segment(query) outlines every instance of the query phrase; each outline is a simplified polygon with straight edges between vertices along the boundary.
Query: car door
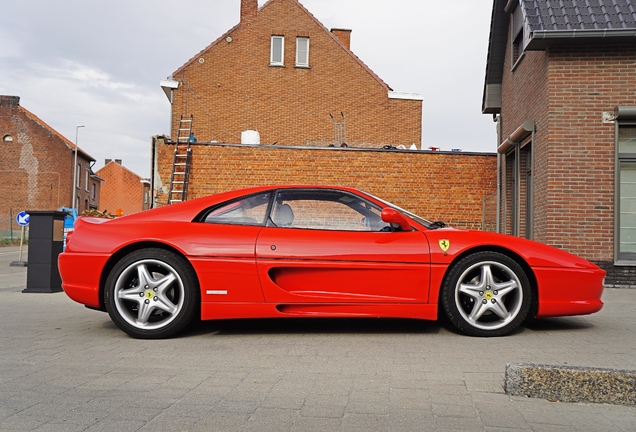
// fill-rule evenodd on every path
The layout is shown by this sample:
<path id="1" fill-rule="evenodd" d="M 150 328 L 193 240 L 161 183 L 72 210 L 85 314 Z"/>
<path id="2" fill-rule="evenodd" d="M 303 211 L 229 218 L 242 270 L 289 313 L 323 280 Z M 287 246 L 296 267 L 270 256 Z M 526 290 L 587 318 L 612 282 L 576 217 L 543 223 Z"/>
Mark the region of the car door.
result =
<path id="1" fill-rule="evenodd" d="M 264 226 L 272 193 L 268 191 L 221 204 L 207 210 L 196 223 L 190 223 L 187 230 L 183 230 L 179 233 L 186 239 L 188 257 L 196 271 L 201 287 L 202 303 L 216 302 L 257 303 L 264 301 L 256 266 L 255 249 L 257 236 Z"/>
<path id="2" fill-rule="evenodd" d="M 280 303 L 386 303 L 427 302 L 430 273 L 429 243 L 423 233 L 418 231 L 394 231 L 390 225 L 381 221 L 380 215 L 382 208 L 356 195 L 332 189 L 290 189 L 278 191 L 267 226 L 259 234 L 256 245 L 257 267 L 266 302 Z"/>

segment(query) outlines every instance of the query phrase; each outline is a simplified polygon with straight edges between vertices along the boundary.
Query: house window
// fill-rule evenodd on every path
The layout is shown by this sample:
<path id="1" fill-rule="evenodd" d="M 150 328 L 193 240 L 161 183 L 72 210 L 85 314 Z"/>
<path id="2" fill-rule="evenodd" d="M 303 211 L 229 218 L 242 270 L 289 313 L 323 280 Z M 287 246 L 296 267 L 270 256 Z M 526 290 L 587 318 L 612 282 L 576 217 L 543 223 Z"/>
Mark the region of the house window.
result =
<path id="1" fill-rule="evenodd" d="M 88 191 L 89 191 L 89 182 L 90 170 L 88 167 L 85 172 L 85 190 Z"/>
<path id="2" fill-rule="evenodd" d="M 76 188 L 80 188 L 80 181 L 82 169 L 81 163 L 78 163 L 77 168 L 77 175 L 75 180 L 76 182 Z"/>
<path id="3" fill-rule="evenodd" d="M 636 125 L 619 125 L 617 137 L 618 145 L 618 156 L 617 171 L 618 175 L 617 196 L 618 199 L 616 204 L 618 220 L 617 221 L 618 228 L 616 241 L 617 245 L 617 256 L 618 260 L 625 260 L 636 261 Z"/>
<path id="4" fill-rule="evenodd" d="M 511 44 L 512 63 L 513 67 L 521 57 L 523 53 L 524 43 L 523 19 L 522 8 L 518 5 L 512 12 L 511 26 L 512 26 L 511 38 L 512 46 Z"/>
<path id="5" fill-rule="evenodd" d="M 506 156 L 505 162 L 506 166 L 507 188 L 507 194 L 506 198 L 507 206 L 510 210 L 509 215 L 509 226 L 511 235 L 524 237 L 530 239 L 533 237 L 533 216 L 534 212 L 533 203 L 533 195 L 534 191 L 533 184 L 532 143 L 531 141 L 521 145 L 517 144 Z"/>
<path id="6" fill-rule="evenodd" d="M 271 36 L 271 41 L 270 66 L 284 66 L 284 36 Z"/>
<path id="7" fill-rule="evenodd" d="M 309 67 L 309 37 L 296 37 L 296 67 Z"/>
<path id="8" fill-rule="evenodd" d="M 93 202 L 96 198 L 96 184 L 94 183 L 92 183 L 91 188 L 91 200 L 93 200 Z"/>
<path id="9" fill-rule="evenodd" d="M 13 141 L 13 137 L 10 135 L 5 135 L 3 138 L 3 142 L 7 143 L 11 143 Z"/>

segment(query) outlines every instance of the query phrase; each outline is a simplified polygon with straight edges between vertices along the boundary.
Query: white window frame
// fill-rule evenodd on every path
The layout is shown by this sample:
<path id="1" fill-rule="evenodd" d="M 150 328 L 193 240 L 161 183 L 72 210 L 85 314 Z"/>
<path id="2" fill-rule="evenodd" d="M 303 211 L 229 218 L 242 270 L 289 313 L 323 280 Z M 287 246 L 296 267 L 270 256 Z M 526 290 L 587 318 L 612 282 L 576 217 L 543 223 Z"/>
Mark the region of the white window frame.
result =
<path id="1" fill-rule="evenodd" d="M 636 163 L 636 153 L 621 152 L 620 146 L 619 131 L 622 128 L 636 128 L 636 121 L 630 118 L 626 121 L 617 121 L 615 132 L 615 226 L 615 245 L 614 262 L 618 265 L 636 265 L 636 253 L 627 251 L 622 253 L 621 249 L 621 245 L 624 240 L 622 233 L 625 228 L 621 217 L 623 210 L 621 200 L 625 198 L 621 193 L 621 187 L 623 183 L 623 171 L 621 167 L 623 163 L 630 164 Z"/>
<path id="2" fill-rule="evenodd" d="M 87 166 L 85 173 L 85 191 L 89 192 L 89 182 L 90 174 L 90 170 Z"/>
<path id="3" fill-rule="evenodd" d="M 309 68 L 309 59 L 310 41 L 310 37 L 296 37 L 296 60 L 295 67 L 304 67 Z M 301 45 L 305 43 L 305 47 L 304 54 L 301 50 Z M 300 58 L 304 55 L 304 58 Z"/>
<path id="4" fill-rule="evenodd" d="M 270 66 L 284 66 L 285 41 L 284 36 L 276 35 L 271 35 L 270 62 Z M 275 45 L 276 41 L 280 41 L 280 58 L 275 58 Z"/>

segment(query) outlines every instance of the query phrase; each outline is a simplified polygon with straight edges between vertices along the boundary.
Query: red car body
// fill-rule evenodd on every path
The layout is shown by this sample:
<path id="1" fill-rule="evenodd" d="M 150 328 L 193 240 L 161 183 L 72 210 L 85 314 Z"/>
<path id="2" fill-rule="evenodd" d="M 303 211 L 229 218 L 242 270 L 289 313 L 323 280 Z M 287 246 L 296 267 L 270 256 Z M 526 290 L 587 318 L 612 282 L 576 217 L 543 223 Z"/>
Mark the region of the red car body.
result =
<path id="1" fill-rule="evenodd" d="M 109 311 L 108 289 L 124 291 L 127 287 L 107 288 L 118 284 L 108 280 L 117 264 L 135 251 L 163 249 L 181 258 L 192 271 L 197 293 L 195 301 L 202 320 L 243 318 L 320 317 L 381 317 L 437 320 L 444 295 L 451 310 L 453 301 L 470 316 L 475 299 L 496 303 L 481 290 L 467 299 L 451 290 L 459 291 L 480 282 L 479 276 L 456 276 L 457 282 L 449 282 L 452 270 L 469 257 L 481 253 L 487 265 L 480 264 L 475 270 L 483 280 L 501 255 L 513 261 L 503 268 L 521 268 L 523 275 L 511 285 L 528 285 L 528 305 L 515 302 L 511 307 L 529 308 L 529 315 L 544 317 L 589 314 L 600 310 L 605 272 L 590 262 L 556 248 L 520 238 L 488 232 L 456 229 L 428 223 L 372 196 L 351 188 L 319 186 L 270 186 L 243 189 L 150 210 L 115 219 L 84 217 L 78 219 L 65 251 L 58 257 L 63 289 L 70 298 L 91 308 Z M 376 206 L 382 210 L 383 225 L 393 231 L 353 231 L 337 229 L 315 229 L 275 226 L 270 212 L 266 223 L 207 223 L 201 218 L 218 208 L 232 208 L 232 203 L 245 197 L 262 196 L 272 200 L 267 211 L 273 212 L 275 197 L 281 196 L 281 191 L 297 191 L 340 193 L 348 205 L 356 199 L 367 204 L 353 207 L 367 214 L 367 209 Z M 145 332 L 142 321 L 129 334 L 136 337 L 167 337 L 178 330 Z M 483 336 L 505 334 L 483 327 L 482 331 L 466 333 Z M 502 288 L 508 277 L 498 278 Z M 140 312 L 134 305 L 132 315 Z M 134 291 L 143 297 L 144 290 Z"/>

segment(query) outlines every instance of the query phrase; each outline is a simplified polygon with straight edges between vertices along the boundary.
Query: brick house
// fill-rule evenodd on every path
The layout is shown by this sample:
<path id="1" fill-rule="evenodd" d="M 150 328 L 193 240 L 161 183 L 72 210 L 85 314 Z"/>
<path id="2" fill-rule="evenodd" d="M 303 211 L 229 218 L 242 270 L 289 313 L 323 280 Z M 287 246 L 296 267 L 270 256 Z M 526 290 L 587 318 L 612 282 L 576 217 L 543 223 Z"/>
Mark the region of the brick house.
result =
<path id="1" fill-rule="evenodd" d="M 99 207 L 101 179 L 93 173 L 91 166 L 96 160 L 79 147 L 77 154 L 77 169 L 74 170 L 76 146 L 32 113 L 20 105 L 20 98 L 16 96 L 0 96 L 0 177 L 0 231 L 8 230 L 12 221 L 10 216 L 22 210 L 55 210 L 61 207 L 72 207 L 74 201 L 79 212 Z M 74 174 L 76 178 L 76 184 L 73 188 Z"/>
<path id="2" fill-rule="evenodd" d="M 565 249 L 598 264 L 608 271 L 607 286 L 636 286 L 636 118 L 636 12 L 631 0 L 570 0 L 558 2 L 546 1 L 494 0 L 482 111 L 493 116 L 498 125 L 498 214 L 499 231 L 533 239 Z"/>
<path id="3" fill-rule="evenodd" d="M 106 159 L 104 166 L 95 173 L 104 180 L 101 190 L 100 202 L 102 210 L 107 210 L 110 214 L 125 215 L 135 213 L 149 208 L 150 204 L 150 181 L 136 174 L 122 165 L 122 159 Z"/>
<path id="4" fill-rule="evenodd" d="M 259 9 L 257 0 L 241 0 L 240 23 L 219 38 L 174 72 L 171 79 L 162 83 L 172 103 L 172 136 L 176 138 L 180 117 L 193 115 L 195 140 L 202 142 L 240 143 L 243 131 L 258 131 L 262 144 L 327 146 L 334 143 L 340 146 L 345 140 L 350 147 L 381 147 L 385 144 L 421 145 L 422 96 L 395 92 L 350 51 L 351 30 L 335 29 L 329 31 L 297 0 L 270 0 Z"/>

